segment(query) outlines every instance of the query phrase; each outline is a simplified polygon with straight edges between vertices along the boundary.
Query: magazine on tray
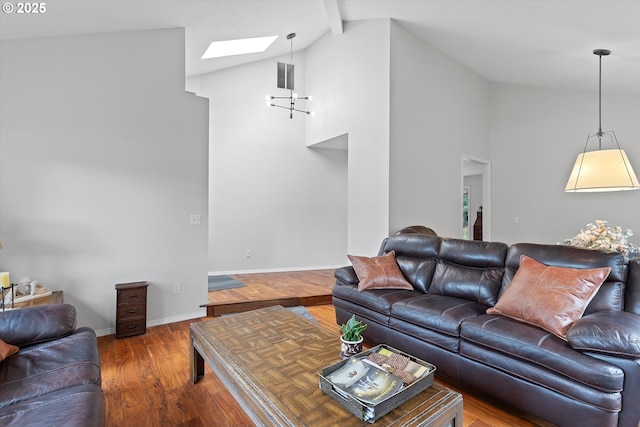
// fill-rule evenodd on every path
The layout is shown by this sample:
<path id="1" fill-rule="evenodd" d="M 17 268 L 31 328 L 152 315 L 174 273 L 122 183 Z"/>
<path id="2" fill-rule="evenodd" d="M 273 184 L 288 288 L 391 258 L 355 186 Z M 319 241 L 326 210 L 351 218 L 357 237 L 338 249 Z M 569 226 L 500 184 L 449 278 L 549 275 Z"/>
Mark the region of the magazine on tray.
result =
<path id="1" fill-rule="evenodd" d="M 376 404 L 388 397 L 396 393 L 402 386 L 402 380 L 398 377 L 361 359 L 352 358 L 344 366 L 327 377 L 337 387 L 336 390 L 340 395 L 342 391 L 368 404 Z"/>
<path id="2" fill-rule="evenodd" d="M 427 372 L 428 368 L 406 358 L 401 368 L 395 368 L 386 364 L 390 357 L 404 357 L 393 353 L 386 349 L 381 349 L 377 354 L 383 357 L 378 359 L 370 356 L 361 358 L 353 357 L 343 366 L 327 376 L 328 380 L 335 385 L 334 390 L 345 398 L 349 395 L 369 405 L 375 405 L 395 394 L 408 384 L 419 378 Z M 375 362 L 385 362 L 380 364 Z"/>

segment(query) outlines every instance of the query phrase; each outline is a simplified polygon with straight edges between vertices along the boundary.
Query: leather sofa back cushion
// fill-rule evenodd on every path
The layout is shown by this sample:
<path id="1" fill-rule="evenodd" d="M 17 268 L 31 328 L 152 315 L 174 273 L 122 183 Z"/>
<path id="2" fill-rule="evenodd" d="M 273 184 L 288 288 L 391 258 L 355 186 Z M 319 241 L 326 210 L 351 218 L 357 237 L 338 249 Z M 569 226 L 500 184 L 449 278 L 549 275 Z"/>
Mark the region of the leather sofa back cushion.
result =
<path id="1" fill-rule="evenodd" d="M 18 352 L 19 351 L 19 347 L 7 343 L 0 339 L 0 362 L 4 361 L 5 359 Z"/>
<path id="2" fill-rule="evenodd" d="M 640 259 L 634 259 L 629 262 L 629 269 L 627 281 L 626 280 L 625 310 L 640 315 Z"/>
<path id="3" fill-rule="evenodd" d="M 397 264 L 395 257 L 395 252 L 391 251 L 385 255 L 371 258 L 359 256 L 348 255 L 348 256 L 359 279 L 358 290 L 361 291 L 373 289 L 404 289 L 413 290 L 413 286 L 405 279 Z"/>
<path id="4" fill-rule="evenodd" d="M 439 295 L 455 297 L 465 299 L 483 304 L 487 306 L 491 306 L 496 304 L 498 293 L 500 289 L 504 268 L 485 269 L 471 268 L 449 263 L 440 259 L 437 264 L 435 272 L 429 289 L 429 293 Z"/>
<path id="5" fill-rule="evenodd" d="M 501 314 L 540 327 L 566 341 L 566 333 L 576 320 L 581 318 L 587 306 L 611 271 L 609 267 L 589 269 L 579 269 L 548 266 L 522 254 L 520 261 L 520 266 L 512 280 L 510 285 L 502 295 L 495 306 L 487 309 L 487 314 Z"/>
<path id="6" fill-rule="evenodd" d="M 504 264 L 508 248 L 505 243 L 492 242 L 470 241 L 456 239 L 444 240 L 441 245 L 438 263 L 429 288 L 429 293 L 466 299 L 491 306 L 496 304 L 501 286 L 504 272 Z"/>
<path id="7" fill-rule="evenodd" d="M 399 234 L 387 238 L 383 244 L 382 253 L 395 252 L 396 261 L 402 273 L 409 283 L 411 283 L 414 289 L 425 293 L 427 292 L 433 276 L 438 255 L 442 241 L 439 237 L 416 234 Z"/>

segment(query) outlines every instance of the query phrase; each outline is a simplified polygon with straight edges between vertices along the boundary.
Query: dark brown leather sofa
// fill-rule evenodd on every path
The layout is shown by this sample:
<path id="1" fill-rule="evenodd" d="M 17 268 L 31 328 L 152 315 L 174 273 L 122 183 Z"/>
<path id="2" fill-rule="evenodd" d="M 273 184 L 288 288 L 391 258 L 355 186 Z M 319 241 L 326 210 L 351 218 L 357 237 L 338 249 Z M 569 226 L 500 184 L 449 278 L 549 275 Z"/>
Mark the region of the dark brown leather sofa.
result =
<path id="1" fill-rule="evenodd" d="M 0 312 L 0 339 L 19 348 L 17 353 L 0 362 L 0 426 L 105 426 L 104 398 L 101 386 L 101 377 L 96 334 L 91 328 L 76 328 L 76 312 L 73 306 L 66 304 L 52 304 Z"/>
<path id="2" fill-rule="evenodd" d="M 635 427 L 640 426 L 640 260 L 628 261 L 623 255 L 558 245 L 545 245 L 521 243 L 510 246 L 502 243 L 458 240 L 415 234 L 400 234 L 384 239 L 378 256 L 395 251 L 397 265 L 414 290 L 382 289 L 358 291 L 358 278 L 352 266 L 336 269 L 333 296 L 337 323 L 342 324 L 353 314 L 368 325 L 365 338 L 372 343 L 385 343 L 435 364 L 439 373 L 560 426 Z M 493 306 L 508 287 L 518 269 L 521 255 L 526 255 L 550 266 L 578 268 L 610 267 L 611 271 L 582 316 L 569 330 L 566 341 L 540 328 L 497 314 L 486 314 L 487 308 Z"/>

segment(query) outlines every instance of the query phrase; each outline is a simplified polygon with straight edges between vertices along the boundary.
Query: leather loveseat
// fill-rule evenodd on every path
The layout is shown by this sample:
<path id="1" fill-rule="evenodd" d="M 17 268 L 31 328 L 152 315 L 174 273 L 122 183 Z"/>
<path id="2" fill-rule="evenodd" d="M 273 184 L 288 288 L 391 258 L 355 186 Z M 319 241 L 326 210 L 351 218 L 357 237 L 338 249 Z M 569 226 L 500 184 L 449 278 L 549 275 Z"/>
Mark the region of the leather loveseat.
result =
<path id="1" fill-rule="evenodd" d="M 344 323 L 352 314 L 368 325 L 364 338 L 373 344 L 385 343 L 437 365 L 437 373 L 560 426 L 635 427 L 640 426 L 640 260 L 630 261 L 620 254 L 564 246 L 520 243 L 509 246 L 502 243 L 459 240 L 416 234 L 398 234 L 384 240 L 377 257 L 367 259 L 374 261 L 393 255 L 402 277 L 410 284 L 408 289 L 375 288 L 381 283 L 394 282 L 374 277 L 375 268 L 357 272 L 375 285 L 373 289 L 359 290 L 360 280 L 353 266 L 336 269 L 333 296 L 337 323 Z M 529 264 L 533 259 L 541 266 L 556 273 L 605 270 L 604 282 L 594 288 L 592 296 L 582 301 L 586 306 L 559 336 L 530 321 L 486 310 L 501 304 L 511 284 L 518 283 L 512 290 L 524 288 L 525 268 L 520 268 L 524 259 Z M 542 299 L 548 298 L 550 304 L 539 309 L 527 303 L 523 310 L 529 310 L 555 321 L 554 289 L 546 289 Z M 529 276 L 540 285 L 546 285 L 547 272 L 539 274 Z"/>
<path id="2" fill-rule="evenodd" d="M 84 327 L 76 329 L 76 312 L 73 306 L 66 304 L 53 304 L 0 312 L 0 339 L 5 343 L 0 343 L 5 350 L 11 347 L 17 352 L 0 361 L 0 426 L 105 426 L 104 398 L 101 386 L 101 376 L 96 335 L 92 329 Z"/>

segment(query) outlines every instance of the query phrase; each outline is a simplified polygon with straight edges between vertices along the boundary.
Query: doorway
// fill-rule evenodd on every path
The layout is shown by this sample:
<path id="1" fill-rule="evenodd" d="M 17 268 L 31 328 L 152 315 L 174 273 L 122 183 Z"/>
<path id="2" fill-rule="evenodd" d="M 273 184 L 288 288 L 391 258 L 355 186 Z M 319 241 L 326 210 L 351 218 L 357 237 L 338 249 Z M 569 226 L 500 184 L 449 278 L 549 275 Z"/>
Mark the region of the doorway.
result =
<path id="1" fill-rule="evenodd" d="M 476 236 L 481 235 L 481 240 L 488 241 L 491 239 L 491 226 L 490 163 L 485 160 L 466 155 L 462 155 L 462 187 L 461 192 L 462 196 L 461 229 L 460 235 L 462 239 L 470 240 L 474 238 L 473 227 L 480 215 L 481 233 L 475 232 Z"/>

